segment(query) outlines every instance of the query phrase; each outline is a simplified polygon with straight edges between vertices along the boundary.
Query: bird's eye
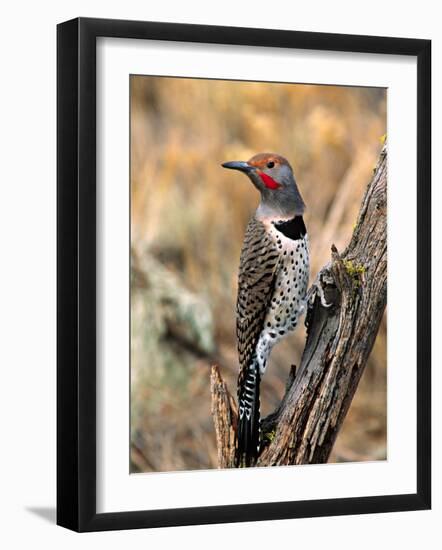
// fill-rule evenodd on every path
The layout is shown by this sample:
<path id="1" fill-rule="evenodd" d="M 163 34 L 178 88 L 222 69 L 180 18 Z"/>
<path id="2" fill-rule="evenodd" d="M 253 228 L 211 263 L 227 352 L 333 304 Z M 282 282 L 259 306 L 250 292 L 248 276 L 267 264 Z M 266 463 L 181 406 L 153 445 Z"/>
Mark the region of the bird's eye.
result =
<path id="1" fill-rule="evenodd" d="M 274 161 L 270 161 L 268 162 L 267 163 L 267 167 L 269 168 L 273 168 L 275 164 Z"/>

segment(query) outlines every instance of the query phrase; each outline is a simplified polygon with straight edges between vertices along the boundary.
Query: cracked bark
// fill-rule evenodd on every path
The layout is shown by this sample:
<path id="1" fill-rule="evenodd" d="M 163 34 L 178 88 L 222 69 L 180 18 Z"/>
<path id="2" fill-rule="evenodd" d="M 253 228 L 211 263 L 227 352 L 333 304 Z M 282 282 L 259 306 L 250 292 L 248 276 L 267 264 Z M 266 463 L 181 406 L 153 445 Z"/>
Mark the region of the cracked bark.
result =
<path id="1" fill-rule="evenodd" d="M 348 246 L 341 254 L 331 245 L 331 261 L 321 269 L 311 289 L 306 318 L 307 338 L 298 373 L 291 369 L 285 394 L 278 408 L 261 422 L 265 438 L 257 466 L 271 466 L 327 462 L 329 456 L 359 383 L 377 334 L 387 300 L 387 151 L 385 143 L 362 201 L 357 222 Z M 236 440 L 237 407 L 222 378 L 219 367 L 213 365 L 211 377 L 212 411 L 215 427 L 220 468 L 232 467 Z M 324 307 L 324 301 L 331 306 Z"/>

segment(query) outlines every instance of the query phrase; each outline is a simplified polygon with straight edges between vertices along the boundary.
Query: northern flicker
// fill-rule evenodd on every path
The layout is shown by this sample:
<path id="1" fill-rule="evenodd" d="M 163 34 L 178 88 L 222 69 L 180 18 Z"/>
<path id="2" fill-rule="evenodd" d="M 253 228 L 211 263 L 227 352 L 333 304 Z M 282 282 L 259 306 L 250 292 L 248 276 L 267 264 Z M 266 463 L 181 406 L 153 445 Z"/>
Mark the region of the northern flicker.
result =
<path id="1" fill-rule="evenodd" d="M 305 207 L 289 162 L 278 154 L 262 153 L 252 157 L 249 161 L 225 162 L 222 167 L 238 170 L 245 173 L 260 193 L 260 203 L 247 227 L 240 259 L 237 302 L 237 340 L 240 368 L 238 383 L 239 416 L 236 451 L 236 467 L 253 466 L 259 454 L 261 442 L 260 421 L 260 381 L 265 372 L 272 347 L 290 331 L 294 330 L 304 309 L 309 275 L 309 255 L 308 238 L 303 218 Z"/>

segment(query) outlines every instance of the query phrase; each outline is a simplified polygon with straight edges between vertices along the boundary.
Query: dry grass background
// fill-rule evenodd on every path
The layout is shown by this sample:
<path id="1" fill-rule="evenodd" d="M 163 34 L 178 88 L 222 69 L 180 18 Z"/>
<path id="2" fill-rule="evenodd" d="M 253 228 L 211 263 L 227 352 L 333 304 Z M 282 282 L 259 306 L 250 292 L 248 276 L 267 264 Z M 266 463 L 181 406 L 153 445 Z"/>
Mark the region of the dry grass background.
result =
<path id="1" fill-rule="evenodd" d="M 237 268 L 245 225 L 259 202 L 257 193 L 245 176 L 221 169 L 220 163 L 229 160 L 246 160 L 256 152 L 278 152 L 289 159 L 308 209 L 304 218 L 310 235 L 312 266 L 311 278 L 328 259 L 332 242 L 342 251 L 351 236 L 363 191 L 371 176 L 381 145 L 380 138 L 386 131 L 386 92 L 380 89 L 221 81 L 135 76 L 131 79 L 131 220 L 132 241 L 131 330 L 131 472 L 216 468 L 216 450 L 210 410 L 209 367 L 212 361 L 218 361 L 233 393 L 236 387 L 235 309 Z M 386 323 L 384 319 L 368 365 L 331 457 L 331 461 L 384 459 L 386 455 Z M 262 414 L 269 413 L 281 397 L 290 364 L 299 364 L 305 336 L 302 329 L 275 348 L 262 387 Z"/>

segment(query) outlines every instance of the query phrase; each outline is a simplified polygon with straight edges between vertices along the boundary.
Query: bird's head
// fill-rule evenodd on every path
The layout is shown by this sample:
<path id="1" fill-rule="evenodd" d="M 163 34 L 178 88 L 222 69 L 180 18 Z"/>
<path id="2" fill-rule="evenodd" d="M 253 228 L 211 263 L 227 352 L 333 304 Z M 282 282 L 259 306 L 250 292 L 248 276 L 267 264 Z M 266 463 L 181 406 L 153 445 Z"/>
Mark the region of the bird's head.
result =
<path id="1" fill-rule="evenodd" d="M 261 196 L 261 203 L 257 212 L 258 216 L 263 218 L 292 217 L 295 215 L 302 215 L 305 206 L 296 183 L 291 166 L 285 158 L 277 154 L 269 153 L 261 153 L 254 156 L 247 161 L 235 161 L 223 163 L 222 166 L 225 168 L 238 170 L 245 173 L 260 192 Z"/>

